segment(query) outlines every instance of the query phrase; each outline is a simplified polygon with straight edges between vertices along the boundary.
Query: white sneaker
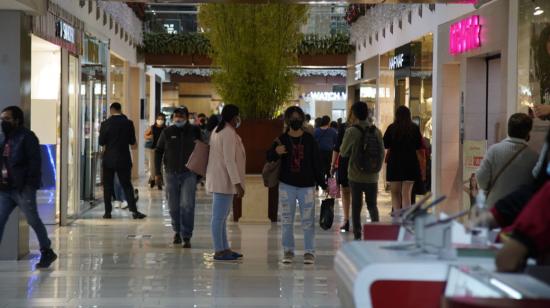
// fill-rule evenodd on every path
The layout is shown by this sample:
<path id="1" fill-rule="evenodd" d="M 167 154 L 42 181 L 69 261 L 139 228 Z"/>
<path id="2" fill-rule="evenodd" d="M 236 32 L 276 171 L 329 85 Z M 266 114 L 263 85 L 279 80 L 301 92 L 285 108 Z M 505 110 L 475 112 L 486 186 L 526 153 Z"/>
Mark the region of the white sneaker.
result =
<path id="1" fill-rule="evenodd" d="M 123 209 L 127 209 L 128 207 L 128 203 L 125 201 L 124 200 L 121 204 L 120 208 Z"/>
<path id="2" fill-rule="evenodd" d="M 114 201 L 112 202 L 113 208 L 120 208 L 121 206 L 121 202 L 119 201 Z"/>

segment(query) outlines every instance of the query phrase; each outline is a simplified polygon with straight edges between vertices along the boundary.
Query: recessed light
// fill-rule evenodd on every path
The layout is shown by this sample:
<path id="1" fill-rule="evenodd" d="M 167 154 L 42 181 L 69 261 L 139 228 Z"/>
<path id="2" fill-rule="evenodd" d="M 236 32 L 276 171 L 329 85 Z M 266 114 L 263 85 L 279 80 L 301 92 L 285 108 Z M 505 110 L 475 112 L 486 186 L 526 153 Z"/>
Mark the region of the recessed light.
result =
<path id="1" fill-rule="evenodd" d="M 539 8 L 539 9 L 534 12 L 533 14 L 534 16 L 538 16 L 544 13 L 544 10 L 543 10 Z"/>

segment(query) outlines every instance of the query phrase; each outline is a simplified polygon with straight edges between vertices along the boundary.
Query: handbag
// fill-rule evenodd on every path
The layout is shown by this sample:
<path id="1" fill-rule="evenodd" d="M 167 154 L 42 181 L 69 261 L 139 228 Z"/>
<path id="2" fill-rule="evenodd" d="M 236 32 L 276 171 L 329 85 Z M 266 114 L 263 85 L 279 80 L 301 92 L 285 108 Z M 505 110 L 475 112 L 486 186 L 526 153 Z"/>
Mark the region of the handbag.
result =
<path id="1" fill-rule="evenodd" d="M 186 166 L 189 170 L 201 176 L 205 177 L 207 168 L 209 155 L 209 151 L 210 147 L 205 143 L 199 140 L 196 140 L 194 149 L 189 158 Z"/>
<path id="2" fill-rule="evenodd" d="M 323 230 L 327 230 L 331 228 L 333 223 L 334 217 L 334 209 L 335 199 L 333 198 L 327 198 L 322 201 L 321 205 L 320 220 L 320 226 Z"/>
<path id="3" fill-rule="evenodd" d="M 487 198 L 490 194 L 495 185 L 499 178 L 503 173 L 519 155 L 520 154 L 529 146 L 525 145 L 515 153 L 499 171 L 491 182 L 486 192 L 486 194 Z"/>
<path id="4" fill-rule="evenodd" d="M 340 188 L 337 182 L 336 178 L 332 177 L 328 179 L 328 193 L 330 197 L 335 198 L 340 198 Z"/>
<path id="5" fill-rule="evenodd" d="M 281 159 L 278 159 L 278 160 L 270 162 L 266 162 L 263 167 L 262 172 L 262 176 L 264 184 L 264 186 L 268 188 L 272 188 L 276 187 L 279 183 L 279 177 L 281 165 Z M 281 145 L 281 143 L 279 139 L 278 138 L 274 141 L 279 145 Z"/>

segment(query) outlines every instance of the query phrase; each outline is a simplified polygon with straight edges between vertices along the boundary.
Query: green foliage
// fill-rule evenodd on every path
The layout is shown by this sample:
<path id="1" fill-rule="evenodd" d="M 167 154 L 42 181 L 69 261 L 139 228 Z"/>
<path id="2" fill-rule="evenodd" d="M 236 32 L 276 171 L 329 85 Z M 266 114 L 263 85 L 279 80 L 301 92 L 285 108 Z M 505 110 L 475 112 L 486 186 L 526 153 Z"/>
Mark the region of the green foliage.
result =
<path id="1" fill-rule="evenodd" d="M 336 34 L 322 37 L 318 35 L 314 34 L 306 35 L 298 47 L 298 53 L 301 55 L 344 55 L 349 53 L 353 50 L 353 46 L 349 42 L 349 35 L 341 33 Z"/>
<path id="2" fill-rule="evenodd" d="M 303 38 L 299 28 L 306 20 L 307 7 L 303 5 L 291 4 L 227 4 L 218 3 L 201 5 L 199 19 L 201 24 L 206 30 L 205 34 L 212 46 L 211 55 L 215 66 L 221 68 L 214 73 L 213 80 L 220 94 L 225 102 L 235 104 L 240 107 L 243 117 L 250 119 L 272 119 L 283 104 L 289 100 L 293 92 L 294 84 L 294 75 L 290 68 L 298 64 L 297 53 L 297 47 Z"/>
<path id="3" fill-rule="evenodd" d="M 187 54 L 202 55 L 209 55 L 211 47 L 209 40 L 201 33 L 192 33 L 170 34 L 163 32 L 146 32 L 144 35 L 144 44 L 140 49 L 141 52 L 155 54 L 172 54 L 183 55 Z M 340 33 L 329 36 L 309 35 L 305 35 L 297 47 L 299 55 L 344 55 L 353 51 L 353 46 L 349 44 L 349 35 Z"/>
<path id="4" fill-rule="evenodd" d="M 160 32 L 144 32 L 143 45 L 140 49 L 141 52 L 155 54 L 171 54 L 184 55 L 188 54 L 201 55 L 207 55 L 210 51 L 211 48 L 210 43 L 204 35 L 200 33 L 191 33 L 171 34 Z"/>

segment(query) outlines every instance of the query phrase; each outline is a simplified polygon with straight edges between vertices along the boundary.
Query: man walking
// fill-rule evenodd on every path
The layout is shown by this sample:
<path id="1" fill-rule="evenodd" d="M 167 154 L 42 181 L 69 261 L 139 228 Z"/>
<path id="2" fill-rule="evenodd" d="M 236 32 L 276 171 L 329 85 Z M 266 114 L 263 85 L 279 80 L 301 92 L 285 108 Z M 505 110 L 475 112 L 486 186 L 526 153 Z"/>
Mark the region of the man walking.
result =
<path id="1" fill-rule="evenodd" d="M 186 107 L 175 109 L 173 116 L 173 125 L 167 128 L 162 132 L 156 147 L 156 160 L 157 180 L 160 180 L 163 160 L 165 168 L 166 189 L 168 196 L 168 201 L 173 229 L 175 233 L 173 243 L 176 244 L 182 244 L 183 239 L 183 248 L 191 248 L 191 239 L 194 227 L 194 221 L 195 201 L 197 181 L 197 175 L 191 171 L 187 169 L 186 165 L 195 146 L 197 140 L 203 141 L 200 129 L 198 126 L 190 124 L 188 120 L 189 113 Z"/>
<path id="2" fill-rule="evenodd" d="M 37 211 L 36 194 L 41 182 L 41 156 L 39 142 L 35 134 L 30 130 L 24 127 L 24 115 L 22 109 L 13 105 L 3 110 L 0 116 L 2 122 L 1 126 L 5 139 L 0 148 L 2 155 L 0 162 L 1 177 L 0 184 L 0 242 L 2 239 L 4 228 L 12 211 L 17 207 L 25 214 L 28 223 L 36 233 L 40 246 L 41 256 L 40 261 L 36 264 L 36 268 L 48 268 L 58 257 L 51 248 L 51 242 L 48 236 L 47 231 Z"/>
<path id="3" fill-rule="evenodd" d="M 105 213 L 103 218 L 107 219 L 111 219 L 112 205 L 112 200 L 114 192 L 114 177 L 116 172 L 126 197 L 129 209 L 132 213 L 134 219 L 142 219 L 147 216 L 141 213 L 137 209 L 133 186 L 131 182 L 131 174 L 132 164 L 130 152 L 130 147 L 136 144 L 135 132 L 133 122 L 129 120 L 126 116 L 122 114 L 120 102 L 113 102 L 110 107 L 111 116 L 100 125 L 99 145 L 104 147 L 103 162 L 103 179 L 104 193 Z"/>
<path id="4" fill-rule="evenodd" d="M 330 127 L 331 120 L 329 116 L 323 116 L 321 120 L 321 125 L 319 128 L 315 129 L 314 136 L 319 146 L 322 166 L 324 175 L 326 180 L 331 177 L 330 171 L 331 167 L 332 156 L 332 152 L 337 142 L 337 131 Z"/>
<path id="5" fill-rule="evenodd" d="M 348 177 L 352 198 L 352 218 L 354 237 L 357 240 L 361 239 L 362 230 L 361 217 L 361 213 L 364 194 L 371 221 L 374 222 L 379 222 L 379 212 L 377 206 L 378 183 L 379 173 L 382 167 L 384 158 L 384 145 L 382 135 L 379 129 L 375 127 L 372 119 L 369 115 L 368 105 L 363 102 L 358 102 L 352 105 L 350 122 L 354 125 L 346 130 L 340 150 L 340 155 L 345 158 L 349 158 Z"/>

